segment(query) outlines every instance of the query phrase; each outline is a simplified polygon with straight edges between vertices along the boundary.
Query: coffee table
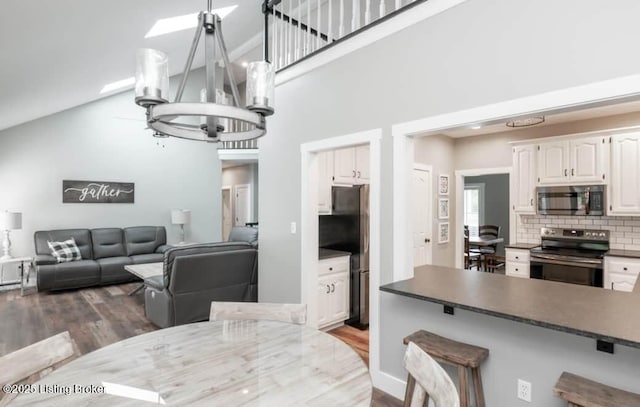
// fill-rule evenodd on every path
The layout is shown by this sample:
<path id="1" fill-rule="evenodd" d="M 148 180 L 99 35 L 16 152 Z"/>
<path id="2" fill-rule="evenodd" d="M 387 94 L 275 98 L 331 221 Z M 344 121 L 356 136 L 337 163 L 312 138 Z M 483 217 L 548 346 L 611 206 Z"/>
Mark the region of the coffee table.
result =
<path id="1" fill-rule="evenodd" d="M 163 262 L 158 262 L 154 263 L 150 263 L 131 265 L 124 265 L 125 270 L 144 280 L 150 277 L 162 275 L 163 271 Z M 144 282 L 141 285 L 130 292 L 129 295 L 132 295 L 139 291 L 144 287 Z"/>

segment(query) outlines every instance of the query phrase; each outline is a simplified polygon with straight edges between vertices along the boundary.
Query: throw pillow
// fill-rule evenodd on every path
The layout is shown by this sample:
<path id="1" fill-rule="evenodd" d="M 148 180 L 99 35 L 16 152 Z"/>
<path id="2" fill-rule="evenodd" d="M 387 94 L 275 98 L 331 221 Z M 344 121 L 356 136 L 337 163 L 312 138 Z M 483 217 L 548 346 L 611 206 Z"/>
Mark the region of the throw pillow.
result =
<path id="1" fill-rule="evenodd" d="M 47 242 L 52 254 L 56 259 L 58 263 L 75 261 L 82 260 L 80 250 L 77 245 L 74 238 L 65 241 L 59 242 L 53 242 L 49 241 Z"/>

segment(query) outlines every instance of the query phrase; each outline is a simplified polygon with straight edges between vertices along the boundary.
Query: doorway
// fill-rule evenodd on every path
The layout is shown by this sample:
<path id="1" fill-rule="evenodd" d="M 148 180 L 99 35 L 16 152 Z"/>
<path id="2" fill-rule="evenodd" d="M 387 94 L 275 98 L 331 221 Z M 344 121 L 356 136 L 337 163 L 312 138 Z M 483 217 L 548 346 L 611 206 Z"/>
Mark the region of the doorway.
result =
<path id="1" fill-rule="evenodd" d="M 413 265 L 416 267 L 432 263 L 432 198 L 433 194 L 432 187 L 432 167 L 419 164 L 414 164 L 412 178 L 413 214 Z"/>
<path id="2" fill-rule="evenodd" d="M 249 184 L 240 184 L 234 186 L 235 192 L 235 203 L 234 207 L 235 219 L 234 226 L 244 226 L 251 221 L 252 208 L 251 207 L 251 192 Z"/>
<path id="3" fill-rule="evenodd" d="M 222 186 L 222 240 L 227 242 L 233 223 L 232 198 L 231 186 Z"/>

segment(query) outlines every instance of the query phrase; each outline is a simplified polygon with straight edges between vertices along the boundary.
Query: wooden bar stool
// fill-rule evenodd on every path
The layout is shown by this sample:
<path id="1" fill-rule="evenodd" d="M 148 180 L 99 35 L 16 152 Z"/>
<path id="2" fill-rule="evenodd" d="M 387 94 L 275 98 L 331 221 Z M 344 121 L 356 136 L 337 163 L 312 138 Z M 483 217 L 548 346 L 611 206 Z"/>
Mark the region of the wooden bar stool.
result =
<path id="1" fill-rule="evenodd" d="M 404 338 L 403 343 L 407 345 L 410 341 L 414 343 L 433 358 L 439 362 L 449 364 L 457 367 L 458 373 L 460 404 L 461 407 L 470 407 L 470 399 L 469 384 L 467 371 L 470 367 L 472 377 L 477 407 L 485 407 L 483 388 L 481 379 L 480 366 L 482 362 L 488 357 L 489 351 L 488 349 L 448 339 L 426 331 L 419 330 Z M 406 389 L 404 405 L 406 407 L 410 406 L 411 400 L 411 395 L 413 394 L 415 383 L 414 379 L 409 375 Z"/>
<path id="2" fill-rule="evenodd" d="M 554 390 L 554 394 L 558 397 L 567 401 L 569 407 L 625 407 L 640 406 L 640 394 L 633 393 L 625 391 L 578 376 L 564 371 L 556 383 Z"/>

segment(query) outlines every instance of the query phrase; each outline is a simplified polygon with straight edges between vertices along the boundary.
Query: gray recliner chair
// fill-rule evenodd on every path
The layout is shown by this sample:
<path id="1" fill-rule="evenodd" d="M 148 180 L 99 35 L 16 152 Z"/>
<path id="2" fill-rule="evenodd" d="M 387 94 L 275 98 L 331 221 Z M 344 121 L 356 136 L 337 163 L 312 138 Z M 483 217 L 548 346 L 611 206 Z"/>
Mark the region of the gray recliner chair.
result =
<path id="1" fill-rule="evenodd" d="M 256 247 L 246 242 L 224 242 L 171 248 L 164 253 L 163 275 L 145 280 L 145 312 L 148 319 L 161 328 L 208 320 L 212 300 L 215 301 L 257 302 L 258 273 L 258 252 Z"/>

